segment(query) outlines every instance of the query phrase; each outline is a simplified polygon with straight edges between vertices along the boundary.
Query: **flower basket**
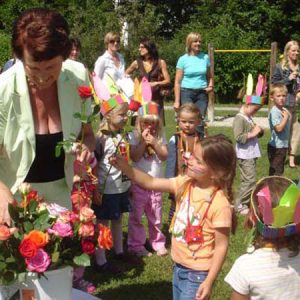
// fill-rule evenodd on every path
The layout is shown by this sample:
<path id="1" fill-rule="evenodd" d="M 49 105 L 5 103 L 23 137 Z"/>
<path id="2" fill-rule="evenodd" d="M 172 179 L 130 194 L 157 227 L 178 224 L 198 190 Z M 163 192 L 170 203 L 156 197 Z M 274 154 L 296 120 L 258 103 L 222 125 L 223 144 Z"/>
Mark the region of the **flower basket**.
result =
<path id="1" fill-rule="evenodd" d="M 109 250 L 112 246 L 112 237 L 109 228 L 102 225 L 97 225 L 93 210 L 87 207 L 81 207 L 77 212 L 73 212 L 57 205 L 44 202 L 38 195 L 36 191 L 32 191 L 25 183 L 20 190 L 22 194 L 22 203 L 14 203 L 8 207 L 12 218 L 13 227 L 9 227 L 5 224 L 0 224 L 0 300 L 17 299 L 29 300 L 72 299 L 72 285 L 73 267 L 83 267 L 90 266 L 90 260 L 97 247 Z M 80 192 L 77 196 L 81 201 Z"/>

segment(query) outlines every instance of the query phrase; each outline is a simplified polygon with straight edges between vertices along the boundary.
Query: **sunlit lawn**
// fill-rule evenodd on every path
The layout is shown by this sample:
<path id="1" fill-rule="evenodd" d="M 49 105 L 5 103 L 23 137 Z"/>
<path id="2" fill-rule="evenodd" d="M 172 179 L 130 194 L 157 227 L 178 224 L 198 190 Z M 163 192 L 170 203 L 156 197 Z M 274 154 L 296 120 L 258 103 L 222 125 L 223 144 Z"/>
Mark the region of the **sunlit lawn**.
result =
<path id="1" fill-rule="evenodd" d="M 87 270 L 88 278 L 97 283 L 97 296 L 105 300 L 153 300 L 158 299 L 167 300 L 172 299 L 172 290 L 171 286 L 172 270 L 172 262 L 170 256 L 164 257 L 159 257 L 154 255 L 151 257 L 142 259 L 140 265 L 134 267 L 124 264 L 121 266 L 126 270 L 119 275 L 104 274 L 96 273 L 91 269 Z M 212 300 L 224 300 L 230 298 L 230 290 L 223 280 L 224 276 L 229 270 L 236 258 L 244 252 L 245 248 L 244 240 L 245 236 L 242 226 L 243 218 L 239 217 L 239 223 L 236 234 L 231 237 L 229 251 L 223 269 L 214 286 Z M 266 146 L 270 136 L 269 130 L 266 130 L 265 135 L 260 140 L 261 147 L 263 156 L 257 161 L 257 179 L 267 175 L 269 166 L 266 151 Z M 168 138 L 175 132 L 175 126 L 174 115 L 172 111 L 166 111 L 166 134 Z M 167 223 L 169 206 L 169 201 L 165 196 L 164 201 L 163 226 L 163 230 L 166 236 L 169 236 Z M 209 135 L 213 135 L 218 133 L 222 133 L 232 138 L 232 128 L 215 128 L 211 127 L 208 131 Z M 293 180 L 298 180 L 298 169 L 291 169 L 286 166 L 285 171 L 285 175 Z M 125 216 L 123 224 L 124 239 L 126 242 L 127 232 L 127 216 Z M 239 183 L 239 175 L 237 171 L 237 175 L 234 186 L 237 192 Z M 170 247 L 168 241 L 168 248 Z"/>

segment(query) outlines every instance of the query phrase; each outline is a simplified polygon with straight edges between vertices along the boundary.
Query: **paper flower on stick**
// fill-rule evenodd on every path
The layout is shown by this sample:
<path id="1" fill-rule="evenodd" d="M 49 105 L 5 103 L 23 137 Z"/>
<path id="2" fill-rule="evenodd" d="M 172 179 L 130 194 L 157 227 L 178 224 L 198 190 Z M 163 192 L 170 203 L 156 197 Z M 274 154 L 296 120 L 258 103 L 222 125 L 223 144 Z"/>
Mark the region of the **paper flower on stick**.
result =
<path id="1" fill-rule="evenodd" d="M 263 218 L 264 224 L 271 225 L 273 221 L 272 207 L 272 203 L 270 191 L 268 186 L 264 186 L 257 194 L 258 198 L 258 207 Z"/>
<path id="2" fill-rule="evenodd" d="M 146 77 L 144 77 L 140 80 L 137 78 L 135 78 L 134 83 L 134 100 L 140 102 L 141 104 L 145 104 L 151 101 L 152 99 L 152 90 L 149 82 Z"/>
<path id="3" fill-rule="evenodd" d="M 266 76 L 259 74 L 255 91 L 255 95 L 253 92 L 254 85 L 253 78 L 252 74 L 249 73 L 247 79 L 246 90 L 246 94 L 243 99 L 243 102 L 247 104 L 252 104 L 263 105 L 265 101 L 265 96 L 266 92 L 267 82 Z"/>
<path id="4" fill-rule="evenodd" d="M 280 200 L 279 205 L 275 208 L 273 208 L 274 222 L 272 223 L 273 227 L 281 227 L 294 222 L 294 215 L 296 212 L 297 203 L 299 202 L 300 194 L 300 190 L 295 184 L 291 184 L 285 192 L 284 194 Z"/>

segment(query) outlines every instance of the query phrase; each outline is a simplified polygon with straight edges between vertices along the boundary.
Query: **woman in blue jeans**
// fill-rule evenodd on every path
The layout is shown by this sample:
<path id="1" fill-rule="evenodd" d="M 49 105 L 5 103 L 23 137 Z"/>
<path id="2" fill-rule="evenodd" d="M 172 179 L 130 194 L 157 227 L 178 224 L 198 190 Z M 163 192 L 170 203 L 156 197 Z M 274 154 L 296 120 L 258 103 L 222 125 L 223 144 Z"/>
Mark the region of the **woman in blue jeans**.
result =
<path id="1" fill-rule="evenodd" d="M 210 70 L 210 61 L 208 55 L 200 51 L 201 42 L 201 34 L 192 32 L 187 35 L 186 42 L 186 47 L 187 53 L 179 58 L 176 67 L 176 72 L 174 88 L 175 98 L 174 106 L 175 112 L 183 103 L 192 102 L 196 104 L 200 110 L 203 118 L 205 117 L 208 103 L 208 92 L 213 91 L 213 81 Z M 201 126 L 203 129 L 203 125 L 200 124 L 198 131 L 201 131 Z"/>

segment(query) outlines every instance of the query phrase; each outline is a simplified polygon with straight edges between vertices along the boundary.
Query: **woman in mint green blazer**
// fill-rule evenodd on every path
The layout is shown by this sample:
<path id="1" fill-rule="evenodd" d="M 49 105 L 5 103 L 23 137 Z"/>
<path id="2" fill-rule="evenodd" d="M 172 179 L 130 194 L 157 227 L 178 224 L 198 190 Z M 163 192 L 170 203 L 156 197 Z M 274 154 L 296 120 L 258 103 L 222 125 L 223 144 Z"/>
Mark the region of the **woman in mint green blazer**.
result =
<path id="1" fill-rule="evenodd" d="M 58 142 L 68 139 L 72 133 L 79 137 L 84 133 L 84 150 L 81 159 L 89 159 L 94 149 L 95 142 L 93 132 L 90 124 L 82 126 L 81 122 L 73 117 L 73 113 L 81 111 L 81 101 L 76 88 L 81 85 L 89 85 L 88 76 L 84 66 L 80 63 L 66 59 L 69 55 L 71 48 L 68 25 L 64 18 L 58 13 L 48 9 L 39 8 L 26 11 L 18 18 L 14 26 L 12 39 L 13 52 L 20 61 L 7 71 L 0 75 L 0 223 L 9 222 L 7 203 L 13 201 L 13 196 L 22 182 L 29 182 L 48 201 L 53 202 L 71 208 L 70 194 L 73 177 L 73 166 L 74 156 L 70 153 L 63 153 L 59 158 L 55 157 L 55 147 Z M 91 109 L 90 103 L 85 102 L 88 113 Z"/>

